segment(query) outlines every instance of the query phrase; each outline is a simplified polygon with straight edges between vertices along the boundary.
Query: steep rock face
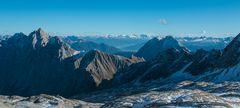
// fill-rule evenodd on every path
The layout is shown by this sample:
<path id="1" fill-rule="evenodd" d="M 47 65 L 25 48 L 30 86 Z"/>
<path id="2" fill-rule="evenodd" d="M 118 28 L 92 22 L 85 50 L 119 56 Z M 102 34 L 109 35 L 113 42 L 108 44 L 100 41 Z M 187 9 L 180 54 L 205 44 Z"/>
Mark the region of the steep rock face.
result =
<path id="1" fill-rule="evenodd" d="M 171 36 L 166 36 L 166 37 L 160 40 L 156 38 L 154 38 L 150 40 L 141 48 L 139 50 L 135 55 L 139 57 L 142 57 L 147 60 L 153 59 L 156 55 L 162 51 L 166 50 L 170 48 L 182 49 L 181 48 L 181 47 L 177 40 L 176 40 Z"/>
<path id="2" fill-rule="evenodd" d="M 230 81 L 239 81 L 240 79 L 240 51 L 240 34 L 234 38 L 224 50 L 221 56 L 217 59 L 215 65 L 216 63 L 217 68 L 216 68 L 209 73 L 203 77 L 200 78 L 200 80 L 206 80 L 215 82 Z"/>
<path id="3" fill-rule="evenodd" d="M 125 68 L 130 66 L 133 63 L 135 63 L 143 61 L 142 59 L 136 58 L 129 59 L 124 57 L 114 55 L 110 55 L 99 51 L 97 50 L 93 50 L 89 52 L 82 58 L 80 67 L 79 68 L 84 70 L 90 73 L 94 80 L 97 86 L 103 81 L 101 80 L 108 80 L 112 79 L 114 74 L 119 71 L 121 71 Z"/>
<path id="4" fill-rule="evenodd" d="M 225 47 L 227 48 L 224 48 L 223 54 L 219 61 L 220 64 L 218 65 L 221 67 L 227 67 L 235 65 L 240 62 L 240 34 L 239 34 Z"/>
<path id="5" fill-rule="evenodd" d="M 202 49 L 198 49 L 200 50 L 197 50 L 195 54 L 193 56 L 193 62 L 191 64 L 185 71 L 191 73 L 193 75 L 200 75 L 205 73 L 203 72 L 211 71 L 216 68 L 217 68 L 218 60 L 221 56 L 222 54 L 221 50 L 218 50 L 214 49 L 210 51 L 206 51 Z"/>
<path id="6" fill-rule="evenodd" d="M 173 74 L 174 73 L 181 70 L 183 68 L 192 61 L 192 54 L 187 50 L 183 49 L 179 50 L 175 48 L 170 48 L 172 49 L 168 49 L 158 54 L 156 58 L 152 61 L 150 61 L 150 64 L 152 64 L 144 74 L 140 80 L 140 81 L 144 81 L 153 80 L 161 78 L 166 78 Z"/>
<path id="7" fill-rule="evenodd" d="M 123 71 L 125 72 L 121 72 L 117 73 L 116 77 L 114 77 L 114 81 L 113 82 L 121 83 L 134 82 L 143 82 L 166 78 L 179 71 L 192 61 L 192 54 L 183 48 L 183 49 L 170 48 L 159 53 L 154 59 L 144 62 L 137 63 L 132 65 L 128 68 Z"/>
<path id="8" fill-rule="evenodd" d="M 49 40 L 49 35 L 40 28 L 39 29 L 31 33 L 30 32 L 29 39 L 30 37 L 32 42 L 33 48 L 40 48 L 46 46 Z"/>

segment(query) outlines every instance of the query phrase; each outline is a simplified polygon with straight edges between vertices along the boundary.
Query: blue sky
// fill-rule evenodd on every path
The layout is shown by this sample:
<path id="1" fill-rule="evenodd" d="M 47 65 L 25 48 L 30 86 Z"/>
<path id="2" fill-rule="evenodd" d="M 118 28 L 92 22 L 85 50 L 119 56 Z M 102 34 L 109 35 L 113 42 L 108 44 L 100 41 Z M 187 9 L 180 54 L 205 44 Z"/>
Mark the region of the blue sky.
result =
<path id="1" fill-rule="evenodd" d="M 214 34 L 236 33 L 240 32 L 240 0 L 0 0 L 0 33 L 10 33 L 21 32 L 28 33 L 40 27 L 49 32 L 55 32 L 61 34 L 71 34 L 75 35 L 82 34 L 130 34 L 134 33 L 171 34 L 177 35 L 180 34 L 199 34 L 203 33 L 210 34 L 208 33 Z"/>

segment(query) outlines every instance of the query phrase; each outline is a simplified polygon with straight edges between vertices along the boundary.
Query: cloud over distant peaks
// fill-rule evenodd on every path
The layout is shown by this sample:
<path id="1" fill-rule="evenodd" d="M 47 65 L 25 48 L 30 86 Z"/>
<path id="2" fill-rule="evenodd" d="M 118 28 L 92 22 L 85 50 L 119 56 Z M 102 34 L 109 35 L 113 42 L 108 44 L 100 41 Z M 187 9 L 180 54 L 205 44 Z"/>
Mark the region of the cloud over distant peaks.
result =
<path id="1" fill-rule="evenodd" d="M 161 18 L 159 21 L 160 24 L 163 25 L 167 25 L 168 23 L 169 22 L 165 19 Z"/>
<path id="2" fill-rule="evenodd" d="M 206 34 L 207 33 L 206 30 L 202 30 L 201 33 L 202 34 Z"/>

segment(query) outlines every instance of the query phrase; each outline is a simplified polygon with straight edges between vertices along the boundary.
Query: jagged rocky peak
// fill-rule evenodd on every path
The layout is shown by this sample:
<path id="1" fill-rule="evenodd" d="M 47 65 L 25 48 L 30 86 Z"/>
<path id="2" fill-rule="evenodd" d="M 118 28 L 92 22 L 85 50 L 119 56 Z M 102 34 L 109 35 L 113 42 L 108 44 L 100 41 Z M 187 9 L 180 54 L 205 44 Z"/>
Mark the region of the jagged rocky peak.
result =
<path id="1" fill-rule="evenodd" d="M 48 47 L 45 49 L 53 50 L 51 51 L 56 50 L 56 52 L 55 52 L 62 61 L 64 59 L 70 57 L 78 53 L 77 51 L 73 50 L 70 46 L 63 42 L 63 41 L 60 37 L 56 36 L 53 37 L 49 36 L 49 34 L 42 29 L 40 28 L 37 30 L 36 30 L 29 34 L 29 37 L 32 45 L 34 49 L 42 48 L 44 47 Z"/>
<path id="2" fill-rule="evenodd" d="M 159 40 L 157 37 L 156 39 L 156 37 L 150 40 L 141 48 L 140 49 L 136 54 L 136 56 L 141 57 L 142 57 L 147 60 L 153 59 L 158 53 L 171 48 L 182 49 L 182 48 L 179 42 L 171 36 L 166 36 L 166 37 Z"/>
<path id="3" fill-rule="evenodd" d="M 104 80 L 108 80 L 112 79 L 114 74 L 119 71 L 120 71 L 134 63 L 143 61 L 142 59 L 136 60 L 136 58 L 132 59 L 129 59 L 121 56 L 113 55 L 102 52 L 98 50 L 92 50 L 85 54 L 82 59 L 80 65 L 81 63 L 80 69 L 85 69 L 85 71 L 89 72 L 93 78 L 97 86 Z"/>
<path id="4" fill-rule="evenodd" d="M 12 37 L 5 40 L 4 44 L 0 50 L 0 74 L 2 80 L 0 80 L 0 84 L 3 88 L 0 88 L 0 93 L 26 95 L 38 94 L 43 93 L 67 95 L 74 91 L 67 92 L 69 88 L 73 88 L 73 82 L 76 81 L 77 74 L 80 80 L 79 74 L 74 71 L 77 60 L 78 59 L 75 55 L 76 51 L 72 49 L 58 37 L 51 37 L 41 29 L 32 32 L 28 37 L 23 34 L 16 34 Z M 81 85 L 83 83 L 80 81 L 77 84 Z M 18 87 L 24 88 L 19 90 Z M 76 59 L 72 59 L 74 56 Z M 11 84 L 13 86 L 7 86 Z"/>
<path id="5" fill-rule="evenodd" d="M 32 44 L 34 48 L 38 48 L 46 46 L 49 41 L 49 37 L 50 38 L 48 34 L 49 33 L 47 33 L 40 28 L 37 30 L 36 30 L 29 34 L 29 36 L 32 40 Z"/>

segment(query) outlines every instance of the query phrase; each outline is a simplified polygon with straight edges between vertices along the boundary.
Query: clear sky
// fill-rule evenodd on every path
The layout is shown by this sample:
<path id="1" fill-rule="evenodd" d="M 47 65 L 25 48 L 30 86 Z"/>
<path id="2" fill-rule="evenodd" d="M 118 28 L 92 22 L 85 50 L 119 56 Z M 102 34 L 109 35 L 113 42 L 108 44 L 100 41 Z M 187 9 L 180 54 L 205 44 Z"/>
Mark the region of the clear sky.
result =
<path id="1" fill-rule="evenodd" d="M 135 33 L 139 34 L 142 33 L 165 34 L 185 34 L 214 33 L 218 34 L 231 33 L 236 33 L 240 32 L 240 0 L 0 0 L 0 33 L 10 33 L 21 32 L 28 33 L 31 31 L 40 27 L 49 32 L 56 32 L 62 34 L 74 34 L 72 35 L 81 34 L 130 34 Z"/>

